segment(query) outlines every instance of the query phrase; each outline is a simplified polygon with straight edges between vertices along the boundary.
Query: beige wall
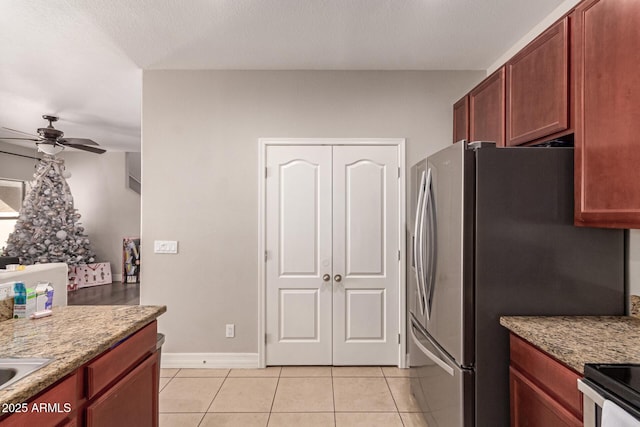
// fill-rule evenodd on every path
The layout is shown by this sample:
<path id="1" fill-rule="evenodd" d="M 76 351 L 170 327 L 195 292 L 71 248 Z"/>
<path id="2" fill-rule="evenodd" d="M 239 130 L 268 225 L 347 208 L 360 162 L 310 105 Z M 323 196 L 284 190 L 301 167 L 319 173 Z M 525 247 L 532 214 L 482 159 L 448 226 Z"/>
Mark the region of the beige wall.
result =
<path id="1" fill-rule="evenodd" d="M 70 150 L 59 155 L 64 158 L 67 169 L 73 175 L 68 180 L 74 200 L 74 204 L 82 216 L 80 220 L 85 227 L 99 260 L 111 262 L 115 281 L 120 279 L 122 267 L 122 238 L 126 236 L 140 236 L 140 195 L 126 188 L 125 152 L 111 152 L 99 155 Z M 36 160 L 0 153 L 0 177 L 31 181 L 35 170 Z M 0 150 L 24 155 L 35 156 L 35 150 L 0 142 Z M 1 220 L 0 225 L 0 247 L 4 246 L 9 233 L 13 231 L 14 221 L 8 226 L 8 221 Z"/>
<path id="2" fill-rule="evenodd" d="M 0 178 L 4 178 L 28 181 L 32 180 L 38 161 L 28 158 L 8 154 L 0 152 Z M 35 148 L 31 149 L 24 147 L 0 141 L 0 151 L 34 157 L 39 157 L 36 152 Z"/>
<path id="3" fill-rule="evenodd" d="M 74 198 L 74 205 L 82 216 L 80 220 L 89 236 L 98 261 L 111 263 L 111 269 L 115 280 L 121 280 L 122 268 L 122 237 L 140 236 L 140 196 L 126 187 L 126 165 L 124 152 L 109 152 L 99 155 L 69 150 L 60 155 L 65 159 L 66 168 L 73 175 L 67 180 Z"/>
<path id="4" fill-rule="evenodd" d="M 487 70 L 487 74 L 490 74 L 502 66 L 513 56 L 561 17 L 576 6 L 581 0 L 563 0 L 551 13 L 535 26 L 524 36 L 499 57 L 494 62 Z"/>
<path id="5" fill-rule="evenodd" d="M 447 72 L 217 71 L 145 71 L 143 78 L 143 133 L 142 256 L 143 260 L 141 298 L 142 304 L 166 304 L 169 311 L 159 319 L 159 330 L 167 335 L 164 351 L 172 353 L 257 353 L 258 267 L 258 139 L 262 137 L 407 137 L 407 166 L 452 142 L 452 104 L 484 76 L 485 72 Z M 178 255 L 153 254 L 153 240 L 179 240 Z M 236 339 L 224 338 L 224 323 L 236 324 Z"/>

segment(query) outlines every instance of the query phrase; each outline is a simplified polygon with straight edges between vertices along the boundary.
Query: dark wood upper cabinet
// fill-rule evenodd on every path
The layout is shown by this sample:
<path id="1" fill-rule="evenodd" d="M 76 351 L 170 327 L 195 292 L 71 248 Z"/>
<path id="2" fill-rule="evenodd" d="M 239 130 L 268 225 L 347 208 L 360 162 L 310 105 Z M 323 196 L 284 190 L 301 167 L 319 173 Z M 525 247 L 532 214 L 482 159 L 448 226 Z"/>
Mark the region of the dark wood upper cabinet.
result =
<path id="1" fill-rule="evenodd" d="M 474 141 L 489 141 L 496 142 L 497 146 L 505 146 L 505 68 L 504 66 L 488 77 L 471 91 L 469 95 L 470 127 L 469 136 L 469 140 Z"/>
<path id="2" fill-rule="evenodd" d="M 506 123 L 506 146 L 517 146 L 567 129 L 569 125 L 569 18 L 565 17 L 544 32 L 506 63 L 506 69 L 506 110 L 507 116 Z"/>
<path id="3" fill-rule="evenodd" d="M 640 228 L 640 52 L 640 1 L 620 0 L 589 0 L 579 4 L 575 9 L 574 56 L 572 60 L 576 83 L 575 99 L 576 111 L 575 136 L 575 224 L 582 225 L 622 228 Z"/>
<path id="4" fill-rule="evenodd" d="M 463 139 L 465 140 L 469 140 L 469 96 L 466 95 L 453 105 L 453 143 L 457 142 Z"/>

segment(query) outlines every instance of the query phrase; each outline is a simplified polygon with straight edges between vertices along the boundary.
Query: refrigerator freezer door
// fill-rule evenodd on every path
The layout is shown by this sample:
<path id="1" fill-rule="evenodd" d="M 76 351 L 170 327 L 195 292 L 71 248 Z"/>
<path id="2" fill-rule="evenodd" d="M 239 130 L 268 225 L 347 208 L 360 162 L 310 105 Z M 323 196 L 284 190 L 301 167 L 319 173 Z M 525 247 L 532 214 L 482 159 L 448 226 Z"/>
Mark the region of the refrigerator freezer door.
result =
<path id="1" fill-rule="evenodd" d="M 431 425 L 453 427 L 473 426 L 474 412 L 473 385 L 474 375 L 472 370 L 463 369 L 455 365 L 451 359 L 439 349 L 417 324 L 414 318 L 410 330 L 410 377 L 411 391 L 419 405 L 425 419 Z"/>
<path id="2" fill-rule="evenodd" d="M 431 174 L 431 188 L 426 188 L 426 193 L 430 195 L 425 202 L 424 235 L 422 239 L 424 256 L 427 308 L 425 314 L 418 319 L 432 338 L 461 366 L 471 366 L 474 360 L 473 349 L 473 324 L 468 323 L 473 320 L 473 264 L 467 265 L 473 262 L 473 219 L 475 158 L 473 151 L 467 150 L 465 143 L 457 143 L 427 158 L 427 169 Z"/>

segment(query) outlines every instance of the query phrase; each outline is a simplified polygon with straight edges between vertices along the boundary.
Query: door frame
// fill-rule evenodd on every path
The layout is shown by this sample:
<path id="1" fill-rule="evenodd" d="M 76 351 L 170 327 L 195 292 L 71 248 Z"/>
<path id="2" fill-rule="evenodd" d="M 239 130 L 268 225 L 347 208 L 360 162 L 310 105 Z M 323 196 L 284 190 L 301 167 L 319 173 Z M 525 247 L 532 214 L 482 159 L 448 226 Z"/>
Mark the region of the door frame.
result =
<path id="1" fill-rule="evenodd" d="M 396 146 L 398 150 L 398 164 L 400 169 L 399 186 L 398 227 L 400 255 L 398 274 L 399 330 L 400 341 L 398 351 L 398 368 L 407 368 L 406 292 L 406 198 L 405 189 L 406 175 L 405 138 L 259 138 L 258 143 L 259 154 L 258 177 L 258 195 L 259 199 L 258 218 L 258 251 L 257 256 L 259 277 L 258 288 L 258 368 L 266 368 L 266 269 L 265 265 L 266 261 L 266 155 L 268 146 L 305 145 L 349 145 L 353 146 L 362 145 L 379 145 Z"/>

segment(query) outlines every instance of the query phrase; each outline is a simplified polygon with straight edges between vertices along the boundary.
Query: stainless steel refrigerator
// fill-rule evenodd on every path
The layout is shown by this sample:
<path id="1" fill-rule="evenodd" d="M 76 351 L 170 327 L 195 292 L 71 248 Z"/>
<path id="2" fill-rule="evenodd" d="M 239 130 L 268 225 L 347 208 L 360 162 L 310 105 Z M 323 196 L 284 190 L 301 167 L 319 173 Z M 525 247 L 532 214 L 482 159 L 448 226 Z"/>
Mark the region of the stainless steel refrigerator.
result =
<path id="1" fill-rule="evenodd" d="M 407 240 L 411 255 L 407 275 L 409 319 L 409 361 L 411 368 L 411 389 L 430 427 L 455 427 L 460 426 L 497 427 L 509 425 L 508 332 L 498 324 L 501 315 L 621 315 L 625 313 L 625 246 L 623 230 L 573 227 L 573 148 L 495 148 L 495 144 L 459 142 L 430 156 L 411 168 L 410 193 L 412 202 Z"/>

